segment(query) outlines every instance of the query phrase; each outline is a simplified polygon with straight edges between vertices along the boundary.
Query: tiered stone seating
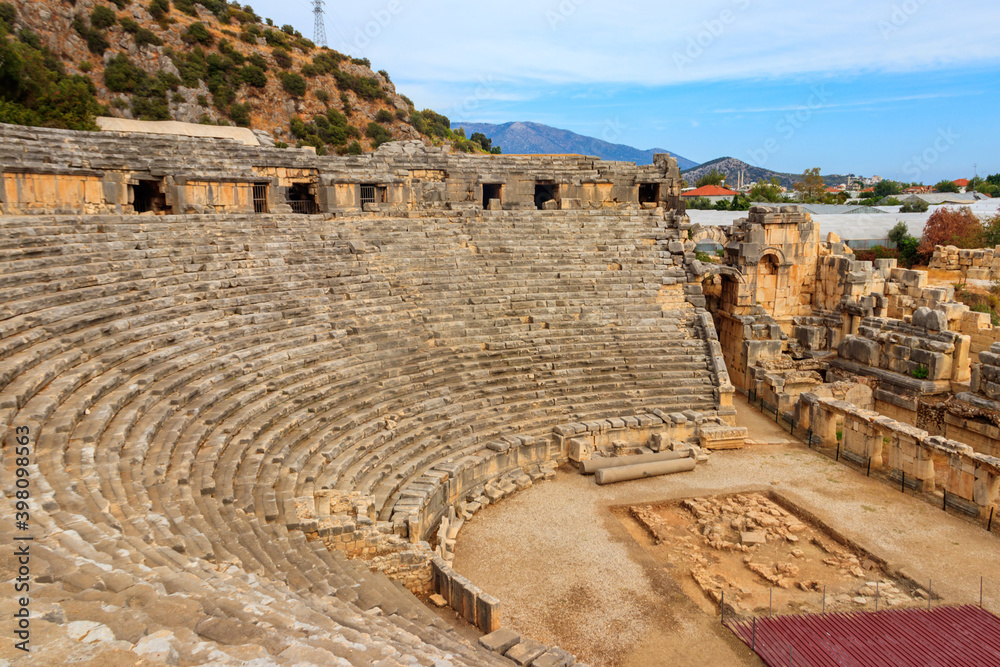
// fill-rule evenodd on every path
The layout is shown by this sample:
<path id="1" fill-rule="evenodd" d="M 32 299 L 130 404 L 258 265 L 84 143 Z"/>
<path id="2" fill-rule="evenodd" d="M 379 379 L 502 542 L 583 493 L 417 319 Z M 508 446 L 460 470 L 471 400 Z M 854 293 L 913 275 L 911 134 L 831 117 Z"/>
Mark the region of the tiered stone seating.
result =
<path id="1" fill-rule="evenodd" d="M 49 217 L 0 218 L 0 427 L 6 433 L 2 470 L 5 493 L 0 530 L 10 538 L 14 481 L 13 428 L 28 425 L 35 445 L 32 516 L 39 611 L 47 619 L 37 660 L 136 652 L 151 660 L 232 663 L 259 658 L 282 664 L 494 664 L 505 659 L 459 638 L 402 586 L 301 533 L 294 502 L 326 489 L 373 496 L 380 529 L 405 535 L 408 526 L 391 523 L 403 486 L 435 467 L 478 452 L 498 437 L 546 438 L 555 424 L 653 411 L 714 408 L 714 383 L 695 309 L 684 300 L 682 257 L 671 255 L 654 215 L 595 212 L 499 213 L 322 220 L 291 216 Z"/>

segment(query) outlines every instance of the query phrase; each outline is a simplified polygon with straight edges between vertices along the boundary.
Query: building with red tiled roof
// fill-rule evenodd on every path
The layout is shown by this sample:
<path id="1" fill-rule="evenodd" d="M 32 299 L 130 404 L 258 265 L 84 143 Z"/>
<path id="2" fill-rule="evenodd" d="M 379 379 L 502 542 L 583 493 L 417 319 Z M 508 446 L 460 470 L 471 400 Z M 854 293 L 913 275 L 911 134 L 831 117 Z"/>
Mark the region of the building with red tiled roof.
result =
<path id="1" fill-rule="evenodd" d="M 714 203 L 720 200 L 730 200 L 737 194 L 736 192 L 717 185 L 706 185 L 680 194 L 683 199 L 689 201 L 696 198 L 703 197 Z"/>

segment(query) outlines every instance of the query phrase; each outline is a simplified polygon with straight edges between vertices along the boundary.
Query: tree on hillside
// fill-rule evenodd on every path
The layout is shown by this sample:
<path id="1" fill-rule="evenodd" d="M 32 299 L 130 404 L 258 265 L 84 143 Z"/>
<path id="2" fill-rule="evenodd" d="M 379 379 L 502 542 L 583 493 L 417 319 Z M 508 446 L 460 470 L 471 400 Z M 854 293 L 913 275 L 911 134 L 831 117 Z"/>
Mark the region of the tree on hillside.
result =
<path id="1" fill-rule="evenodd" d="M 780 180 L 776 177 L 772 177 L 770 182 L 758 181 L 749 191 L 748 196 L 751 201 L 775 203 L 784 200 L 784 194 L 782 189 Z"/>
<path id="2" fill-rule="evenodd" d="M 484 151 L 490 152 L 492 148 L 492 140 L 484 134 L 480 132 L 475 132 L 469 137 L 471 141 L 476 142 L 480 144 Z"/>
<path id="3" fill-rule="evenodd" d="M 695 187 L 698 188 L 708 185 L 722 185 L 726 178 L 725 174 L 713 168 L 712 170 L 697 180 Z"/>
<path id="4" fill-rule="evenodd" d="M 880 199 L 900 194 L 903 193 L 899 183 L 889 180 L 883 180 L 878 183 L 873 188 L 875 199 Z"/>
<path id="5" fill-rule="evenodd" d="M 943 193 L 955 193 L 959 192 L 959 187 L 952 181 L 946 179 L 941 181 L 934 186 L 936 191 Z"/>
<path id="6" fill-rule="evenodd" d="M 803 173 L 803 180 L 794 184 L 794 189 L 802 194 L 807 198 L 815 200 L 822 197 L 826 188 L 825 182 L 820 173 L 820 167 L 808 169 Z"/>
<path id="7" fill-rule="evenodd" d="M 919 250 L 920 254 L 929 257 L 933 252 L 935 245 L 952 245 L 962 248 L 976 248 L 981 246 L 983 234 L 983 225 L 979 218 L 973 214 L 970 208 L 964 207 L 960 209 L 942 208 L 937 210 L 930 216 L 925 226 Z"/>

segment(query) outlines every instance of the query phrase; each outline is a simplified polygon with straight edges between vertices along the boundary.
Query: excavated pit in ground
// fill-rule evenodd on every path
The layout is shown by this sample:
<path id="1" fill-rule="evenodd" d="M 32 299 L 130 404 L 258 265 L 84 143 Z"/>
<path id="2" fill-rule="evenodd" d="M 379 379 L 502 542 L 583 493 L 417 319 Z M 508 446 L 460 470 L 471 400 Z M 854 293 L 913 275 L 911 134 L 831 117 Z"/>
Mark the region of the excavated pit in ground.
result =
<path id="1" fill-rule="evenodd" d="M 723 496 L 699 497 L 658 503 L 621 506 L 611 510 L 647 553 L 667 570 L 688 597 L 707 613 L 719 614 L 724 599 L 727 614 L 745 617 L 798 613 L 870 611 L 877 609 L 896 608 L 925 604 L 927 592 L 904 578 L 890 574 L 879 560 L 819 523 L 776 494 L 742 493 Z"/>

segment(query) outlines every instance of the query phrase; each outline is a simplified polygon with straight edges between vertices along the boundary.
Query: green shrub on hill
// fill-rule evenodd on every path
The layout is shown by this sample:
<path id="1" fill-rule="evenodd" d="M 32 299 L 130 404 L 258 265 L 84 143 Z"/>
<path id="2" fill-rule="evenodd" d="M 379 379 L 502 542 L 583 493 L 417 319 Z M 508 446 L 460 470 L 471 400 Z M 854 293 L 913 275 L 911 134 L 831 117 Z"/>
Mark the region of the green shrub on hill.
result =
<path id="1" fill-rule="evenodd" d="M 348 123 L 347 119 L 342 113 L 335 109 L 328 109 L 325 115 L 315 115 L 311 122 L 306 123 L 300 118 L 296 117 L 292 119 L 290 126 L 291 133 L 304 144 L 322 148 L 327 146 L 344 147 L 350 139 L 360 138 L 360 132 Z"/>
<path id="2" fill-rule="evenodd" d="M 149 11 L 154 20 L 158 22 L 163 23 L 169 13 L 171 8 L 169 0 L 152 0 L 149 4 Z"/>
<path id="3" fill-rule="evenodd" d="M 256 88 L 264 88 L 267 83 L 267 75 L 262 69 L 255 65 L 250 64 L 241 69 L 239 75 L 241 80 L 245 83 Z"/>
<path id="4" fill-rule="evenodd" d="M 366 134 L 372 141 L 375 148 L 377 148 L 383 144 L 392 140 L 391 134 L 382 126 L 374 122 L 370 122 L 367 127 Z"/>
<path id="5" fill-rule="evenodd" d="M 106 29 L 117 24 L 118 20 L 116 13 L 110 8 L 102 5 L 98 5 L 92 11 L 90 17 L 90 22 L 93 27 L 99 29 Z"/>
<path id="6" fill-rule="evenodd" d="M 188 44 L 194 44 L 209 45 L 213 43 L 214 39 L 212 35 L 208 30 L 204 23 L 200 22 L 196 22 L 187 27 L 186 31 L 182 34 L 182 40 Z"/>
<path id="7" fill-rule="evenodd" d="M 111 46 L 106 38 L 104 32 L 91 26 L 86 18 L 81 14 L 77 14 L 72 21 L 72 26 L 79 36 L 84 39 L 89 50 L 96 55 L 102 55 Z"/>
<path id="8" fill-rule="evenodd" d="M 296 97 L 303 97 L 307 90 L 307 85 L 305 79 L 298 74 L 287 72 L 281 72 L 280 78 L 283 89 L 288 93 Z"/>
<path id="9" fill-rule="evenodd" d="M 103 110 L 96 98 L 96 87 L 88 77 L 82 75 L 68 76 L 61 62 L 48 49 L 9 34 L 9 25 L 15 20 L 16 12 L 12 16 L 10 9 L 0 6 L 0 123 L 4 123 L 78 130 L 98 130 L 94 120 Z"/>
<path id="10" fill-rule="evenodd" d="M 284 48 L 274 48 L 272 52 L 272 56 L 274 59 L 277 66 L 282 69 L 288 69 L 292 66 L 293 61 L 288 50 Z"/>
<path id="11" fill-rule="evenodd" d="M 0 28 L 11 30 L 16 19 L 17 13 L 17 9 L 10 3 L 4 2 L 0 4 Z"/>
<path id="12" fill-rule="evenodd" d="M 131 95 L 131 107 L 133 114 L 137 119 L 148 120 L 167 120 L 171 118 L 167 93 L 178 89 L 182 81 L 175 75 L 162 71 L 153 77 L 136 65 L 125 54 L 120 54 L 106 64 L 104 75 L 105 84 L 111 92 L 127 93 Z"/>
<path id="13" fill-rule="evenodd" d="M 229 117 L 237 126 L 244 127 L 250 127 L 251 123 L 251 106 L 246 103 L 242 104 L 234 103 L 229 107 Z"/>

